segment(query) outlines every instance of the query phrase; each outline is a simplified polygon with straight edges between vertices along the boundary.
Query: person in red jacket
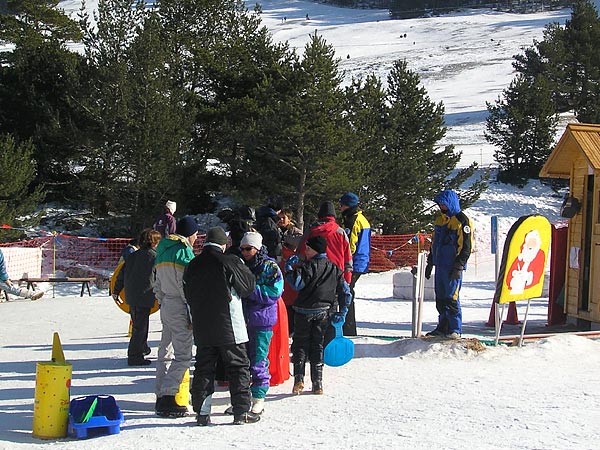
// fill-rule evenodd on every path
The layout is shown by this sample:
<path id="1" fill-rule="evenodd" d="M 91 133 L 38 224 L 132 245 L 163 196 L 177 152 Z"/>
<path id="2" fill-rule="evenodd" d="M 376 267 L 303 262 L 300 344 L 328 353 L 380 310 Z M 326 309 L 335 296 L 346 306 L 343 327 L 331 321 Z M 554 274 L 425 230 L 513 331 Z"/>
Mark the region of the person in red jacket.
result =
<path id="1" fill-rule="evenodd" d="M 336 223 L 336 214 L 334 204 L 329 201 L 321 203 L 318 215 L 318 220 L 316 224 L 310 227 L 303 237 L 298 247 L 297 253 L 302 260 L 306 259 L 306 241 L 311 238 L 317 236 L 323 236 L 327 242 L 327 258 L 342 270 L 346 282 L 350 283 L 352 275 L 353 259 L 350 249 L 349 241 L 346 232 Z"/>

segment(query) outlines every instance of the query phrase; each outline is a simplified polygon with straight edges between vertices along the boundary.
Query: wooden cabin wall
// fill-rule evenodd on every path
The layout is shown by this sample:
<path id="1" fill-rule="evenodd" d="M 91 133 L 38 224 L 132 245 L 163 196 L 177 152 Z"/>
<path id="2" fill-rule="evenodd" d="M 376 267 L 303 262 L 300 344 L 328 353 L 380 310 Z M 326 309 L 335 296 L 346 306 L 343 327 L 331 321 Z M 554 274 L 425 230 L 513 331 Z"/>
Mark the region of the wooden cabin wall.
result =
<path id="1" fill-rule="evenodd" d="M 580 300 L 580 269 L 573 269 L 569 263 L 567 267 L 565 295 L 566 307 L 566 313 L 571 316 L 578 317 L 582 317 L 579 310 Z M 583 206 L 586 185 L 586 180 L 588 173 L 588 162 L 583 158 L 579 157 L 573 163 L 570 180 L 570 195 L 578 198 Z M 572 247 L 576 247 L 583 251 L 583 247 L 582 238 L 584 222 L 584 212 L 582 208 L 579 213 L 569 221 L 568 254 L 569 256 Z M 580 254 L 580 262 L 583 261 L 581 252 Z M 587 316 L 587 313 L 582 316 Z"/>

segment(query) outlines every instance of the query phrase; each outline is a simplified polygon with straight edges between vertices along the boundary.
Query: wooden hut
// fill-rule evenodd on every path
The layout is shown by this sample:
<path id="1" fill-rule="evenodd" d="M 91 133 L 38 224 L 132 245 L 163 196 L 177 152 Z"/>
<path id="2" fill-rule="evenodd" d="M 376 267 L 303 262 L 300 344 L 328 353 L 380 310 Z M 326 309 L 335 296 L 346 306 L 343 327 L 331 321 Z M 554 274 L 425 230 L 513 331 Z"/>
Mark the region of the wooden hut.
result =
<path id="1" fill-rule="evenodd" d="M 567 124 L 566 129 L 540 172 L 541 178 L 562 178 L 569 179 L 570 191 L 561 211 L 562 216 L 569 218 L 569 228 L 567 241 L 565 285 L 565 312 L 570 317 L 589 322 L 600 323 L 600 125 L 577 123 Z"/>

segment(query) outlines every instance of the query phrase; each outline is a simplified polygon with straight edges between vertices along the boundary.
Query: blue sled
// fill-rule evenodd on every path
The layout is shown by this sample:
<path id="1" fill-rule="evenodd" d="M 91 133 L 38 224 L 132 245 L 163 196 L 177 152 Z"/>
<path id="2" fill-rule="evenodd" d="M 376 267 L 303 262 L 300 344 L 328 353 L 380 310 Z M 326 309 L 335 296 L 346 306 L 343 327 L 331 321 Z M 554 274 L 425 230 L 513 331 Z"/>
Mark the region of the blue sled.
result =
<path id="1" fill-rule="evenodd" d="M 349 339 L 343 336 L 342 326 L 343 328 L 343 322 L 331 324 L 335 329 L 335 338 L 324 348 L 324 356 L 323 360 L 326 365 L 334 367 L 341 366 L 349 362 L 354 357 L 354 343 Z"/>
<path id="2" fill-rule="evenodd" d="M 124 420 L 124 417 L 113 396 L 92 396 L 80 397 L 74 399 L 70 402 L 68 426 L 69 434 L 79 439 L 83 439 L 87 438 L 91 435 L 108 435 L 120 433 L 120 427 Z"/>

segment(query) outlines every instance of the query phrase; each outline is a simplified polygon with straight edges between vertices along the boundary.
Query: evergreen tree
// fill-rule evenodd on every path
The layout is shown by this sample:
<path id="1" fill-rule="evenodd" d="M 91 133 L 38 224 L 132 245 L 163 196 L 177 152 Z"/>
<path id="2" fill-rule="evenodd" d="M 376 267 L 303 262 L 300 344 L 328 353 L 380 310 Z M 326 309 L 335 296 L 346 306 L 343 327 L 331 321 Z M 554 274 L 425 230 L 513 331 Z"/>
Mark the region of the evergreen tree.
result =
<path id="1" fill-rule="evenodd" d="M 530 83 L 541 76 L 545 79 L 558 112 L 574 111 L 577 118 L 583 122 L 595 123 L 599 115 L 600 102 L 598 85 L 600 81 L 600 63 L 597 53 L 597 44 L 600 39 L 600 20 L 593 4 L 588 0 L 577 0 L 573 5 L 572 17 L 565 22 L 564 27 L 556 23 L 549 24 L 544 31 L 544 39 L 526 50 L 522 55 L 516 55 L 514 65 L 518 72 L 528 78 Z"/>
<path id="2" fill-rule="evenodd" d="M 0 171 L 3 175 L 0 179 L 0 224 L 7 224 L 13 227 L 35 224 L 36 218 L 26 219 L 22 218 L 34 212 L 39 202 L 43 200 L 43 190 L 39 187 L 35 188 L 31 185 L 35 176 L 35 162 L 33 158 L 33 146 L 31 142 L 27 142 L 20 145 L 16 144 L 12 136 L 8 135 L 0 135 Z M 16 239 L 23 236 L 21 232 L 4 230 L 0 236 L 0 241 L 7 241 Z"/>
<path id="3" fill-rule="evenodd" d="M 0 133 L 11 133 L 19 143 L 31 139 L 34 145 L 34 157 L 38 163 L 37 183 L 43 184 L 62 199 L 67 194 L 65 187 L 73 179 L 69 166 L 77 147 L 78 117 L 78 104 L 80 56 L 68 50 L 66 46 L 67 40 L 80 38 L 78 25 L 56 7 L 58 1 L 27 0 L 8 2 L 10 12 L 0 17 L 0 39 L 15 44 L 12 51 L 0 52 Z"/>
<path id="4" fill-rule="evenodd" d="M 315 32 L 305 47 L 303 56 L 283 70 L 284 77 L 276 82 L 265 82 L 261 88 L 264 95 L 253 131 L 253 137 L 246 146 L 247 156 L 243 169 L 246 179 L 259 182 L 263 192 L 279 193 L 296 207 L 296 217 L 299 226 L 315 217 L 319 203 L 340 196 L 340 186 L 346 184 L 351 168 L 352 147 L 350 130 L 344 115 L 345 104 L 343 91 L 341 87 L 342 77 L 338 67 L 340 61 L 334 57 L 334 50 Z"/>
<path id="5" fill-rule="evenodd" d="M 191 144 L 186 156 L 186 173 L 192 175 L 184 177 L 183 183 L 188 186 L 187 191 L 197 197 L 197 192 L 219 190 L 236 197 L 239 201 L 254 204 L 268 195 L 260 186 L 253 187 L 255 179 L 247 174 L 248 146 L 253 139 L 252 132 L 257 112 L 260 87 L 276 78 L 281 79 L 281 62 L 287 59 L 287 45 L 273 45 L 268 29 L 261 26 L 258 13 L 251 13 L 246 10 L 244 2 L 236 0 L 205 1 L 187 0 L 164 0 L 160 7 L 160 13 L 169 41 L 173 60 L 170 64 L 172 75 L 187 91 L 187 105 L 196 112 Z"/>
<path id="6" fill-rule="evenodd" d="M 97 214 L 105 215 L 109 212 L 130 215 L 129 230 L 136 233 L 141 227 L 151 225 L 153 218 L 166 198 L 176 198 L 180 188 L 178 172 L 182 162 L 182 145 L 189 140 L 190 119 L 185 111 L 181 92 L 173 85 L 168 69 L 169 57 L 158 13 L 146 10 L 142 1 L 134 9 L 128 0 L 100 0 L 95 27 L 90 25 L 88 16 L 82 15 L 85 33 L 84 40 L 88 65 L 88 93 L 87 104 L 88 138 L 81 153 L 81 185 L 84 197 L 92 199 L 92 207 Z"/>
<path id="7" fill-rule="evenodd" d="M 426 206 L 438 192 L 446 188 L 458 188 L 475 170 L 476 164 L 455 173 L 455 168 L 460 159 L 460 154 L 450 145 L 440 148 L 438 142 L 445 136 L 444 109 L 442 103 L 435 104 L 428 97 L 425 89 L 420 87 L 420 76 L 408 69 L 406 61 L 400 60 L 395 62 L 388 76 L 385 94 L 385 111 L 374 109 L 376 117 L 381 117 L 381 139 L 373 140 L 375 146 L 364 152 L 371 160 L 368 180 L 369 200 L 367 208 L 373 223 L 380 223 L 385 234 L 413 232 L 427 225 L 432 217 Z M 477 193 L 472 191 L 471 200 L 477 197 Z M 479 190 L 484 187 L 478 183 L 475 189 Z"/>
<path id="8" fill-rule="evenodd" d="M 533 82 L 520 74 L 503 93 L 503 97 L 498 99 L 495 104 L 487 103 L 489 115 L 486 121 L 485 139 L 497 147 L 494 157 L 499 164 L 500 168 L 499 180 L 524 185 L 527 179 L 536 177 L 550 153 L 554 140 L 558 119 L 546 80 L 540 77 Z"/>

